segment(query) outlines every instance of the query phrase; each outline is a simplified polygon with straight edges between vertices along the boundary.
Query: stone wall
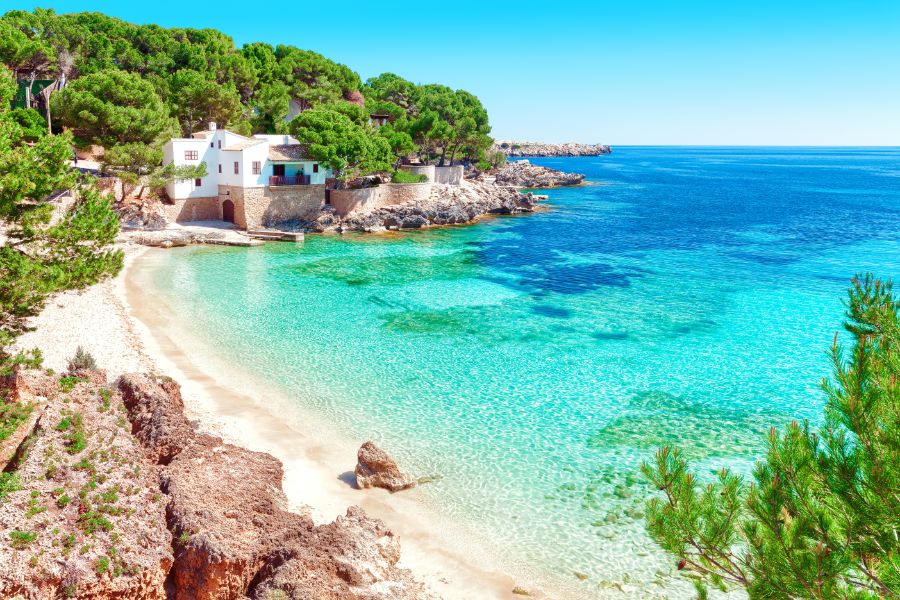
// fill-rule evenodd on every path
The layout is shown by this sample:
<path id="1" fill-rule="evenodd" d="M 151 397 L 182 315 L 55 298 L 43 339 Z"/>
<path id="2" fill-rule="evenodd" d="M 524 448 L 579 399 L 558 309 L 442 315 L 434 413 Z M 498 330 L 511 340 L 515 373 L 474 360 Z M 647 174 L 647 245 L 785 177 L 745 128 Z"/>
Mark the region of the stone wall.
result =
<path id="1" fill-rule="evenodd" d="M 331 203 L 338 215 L 344 217 L 351 212 L 375 210 L 384 206 L 401 204 L 409 202 L 419 202 L 427 200 L 430 196 L 433 184 L 429 183 L 395 184 L 391 183 L 374 187 L 350 190 L 334 190 L 330 192 Z"/>
<path id="2" fill-rule="evenodd" d="M 454 165 L 456 166 L 435 167 L 435 173 L 433 181 L 437 183 L 458 186 L 462 183 L 464 176 L 464 167 L 461 165 Z"/>
<path id="3" fill-rule="evenodd" d="M 318 217 L 325 200 L 325 185 L 320 185 L 244 188 L 233 186 L 219 186 L 219 203 L 229 199 L 235 204 L 235 224 L 242 229 L 255 229 L 274 226 L 287 221 L 306 220 L 313 220 Z"/>
<path id="4" fill-rule="evenodd" d="M 427 182 L 436 182 L 436 169 L 434 165 L 404 165 L 400 167 L 402 171 L 414 175 L 425 175 L 427 178 Z"/>
<path id="5" fill-rule="evenodd" d="M 222 214 L 221 203 L 217 197 L 206 197 L 204 198 L 195 198 L 175 200 L 173 204 L 162 203 L 163 212 L 166 218 L 170 222 L 177 222 L 179 223 L 193 221 L 222 220 Z"/>
<path id="6" fill-rule="evenodd" d="M 411 202 L 419 202 L 427 200 L 430 196 L 432 191 L 433 183 L 396 184 L 392 183 L 379 186 L 387 189 L 387 201 L 384 203 L 393 205 Z"/>
<path id="7" fill-rule="evenodd" d="M 387 186 L 381 186 L 348 190 L 332 190 L 330 193 L 330 202 L 339 216 L 343 217 L 356 210 L 372 210 L 381 207 L 388 203 L 388 191 Z"/>

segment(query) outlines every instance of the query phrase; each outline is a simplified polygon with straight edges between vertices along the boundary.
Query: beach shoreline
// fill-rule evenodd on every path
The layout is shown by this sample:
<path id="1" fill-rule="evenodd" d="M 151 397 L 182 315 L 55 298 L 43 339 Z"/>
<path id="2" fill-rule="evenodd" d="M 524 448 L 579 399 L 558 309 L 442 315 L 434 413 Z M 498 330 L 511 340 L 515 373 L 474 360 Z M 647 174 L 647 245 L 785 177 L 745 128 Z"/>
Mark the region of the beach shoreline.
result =
<path id="1" fill-rule="evenodd" d="M 358 446 L 365 440 L 349 440 L 330 424 L 298 407 L 283 391 L 242 370 L 231 357 L 216 357 L 199 340 L 191 340 L 163 300 L 148 293 L 154 258 L 172 250 L 159 249 L 125 243 L 125 267 L 117 277 L 80 292 L 68 292 L 55 297 L 34 321 L 35 330 L 20 338 L 18 348 L 41 347 L 46 367 L 64 372 L 67 359 L 79 345 L 91 352 L 112 381 L 126 372 L 143 371 L 171 377 L 181 384 L 186 416 L 199 432 L 215 434 L 228 443 L 275 456 L 284 464 L 283 488 L 292 511 L 309 515 L 317 524 L 328 523 L 354 505 L 362 507 L 368 515 L 383 520 L 399 538 L 402 550 L 399 566 L 407 568 L 434 593 L 450 600 L 476 598 L 517 598 L 512 589 L 527 590 L 535 599 L 549 596 L 535 587 L 535 577 L 502 562 L 484 540 L 432 508 L 418 489 L 392 494 L 380 489 L 357 490 L 353 474 Z M 571 597 L 554 589 L 554 599 Z"/>

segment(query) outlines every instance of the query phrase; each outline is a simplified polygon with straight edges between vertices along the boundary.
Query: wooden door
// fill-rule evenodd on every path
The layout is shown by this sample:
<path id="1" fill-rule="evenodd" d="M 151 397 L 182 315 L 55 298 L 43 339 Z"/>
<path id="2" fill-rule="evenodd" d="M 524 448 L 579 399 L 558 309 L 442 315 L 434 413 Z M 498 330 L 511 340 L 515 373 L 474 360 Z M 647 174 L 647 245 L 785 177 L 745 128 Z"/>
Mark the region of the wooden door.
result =
<path id="1" fill-rule="evenodd" d="M 225 200 L 222 205 L 223 219 L 224 221 L 234 223 L 234 203 L 230 200 Z"/>

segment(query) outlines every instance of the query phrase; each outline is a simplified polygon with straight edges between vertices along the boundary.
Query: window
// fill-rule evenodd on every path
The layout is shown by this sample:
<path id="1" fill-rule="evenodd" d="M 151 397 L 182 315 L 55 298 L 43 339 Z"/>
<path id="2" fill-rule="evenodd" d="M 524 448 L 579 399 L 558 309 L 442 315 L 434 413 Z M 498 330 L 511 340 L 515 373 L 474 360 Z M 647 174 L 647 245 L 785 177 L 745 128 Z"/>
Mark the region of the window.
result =
<path id="1" fill-rule="evenodd" d="M 212 148 L 213 146 L 213 142 L 210 142 L 210 147 Z"/>
<path id="2" fill-rule="evenodd" d="M 196 178 L 195 181 L 195 185 L 196 187 L 200 187 L 202 184 L 202 179 L 198 178 Z"/>
<path id="3" fill-rule="evenodd" d="M 222 166 L 220 163 L 218 166 L 218 173 L 222 174 Z"/>
<path id="4" fill-rule="evenodd" d="M 196 150 L 185 150 L 184 157 L 185 155 L 185 160 L 198 160 L 198 151 Z"/>
<path id="5" fill-rule="evenodd" d="M 257 175 L 261 174 L 261 162 L 259 161 L 254 161 L 252 164 L 252 174 Z"/>
<path id="6" fill-rule="evenodd" d="M 318 173 L 319 171 L 319 167 L 318 163 L 314 163 L 313 166 L 313 171 L 314 173 Z"/>
<path id="7" fill-rule="evenodd" d="M 221 141 L 220 139 L 217 143 L 218 145 L 218 149 L 221 149 Z"/>
<path id="8" fill-rule="evenodd" d="M 239 174 L 239 163 L 240 162 L 236 161 L 233 163 L 234 167 L 234 174 Z"/>

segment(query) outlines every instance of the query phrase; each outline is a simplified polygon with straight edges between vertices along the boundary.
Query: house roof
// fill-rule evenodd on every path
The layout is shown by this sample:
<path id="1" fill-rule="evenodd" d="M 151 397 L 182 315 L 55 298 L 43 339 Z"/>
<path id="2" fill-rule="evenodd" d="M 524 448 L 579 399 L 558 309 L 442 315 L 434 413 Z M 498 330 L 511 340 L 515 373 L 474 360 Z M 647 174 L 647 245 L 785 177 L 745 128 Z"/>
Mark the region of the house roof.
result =
<path id="1" fill-rule="evenodd" d="M 229 151 L 239 151 L 262 143 L 266 143 L 266 140 L 253 139 L 252 140 L 240 141 L 241 142 L 226 147 L 222 150 Z"/>
<path id="2" fill-rule="evenodd" d="M 306 147 L 301 144 L 289 144 L 287 145 L 276 145 L 270 146 L 268 157 L 270 161 L 277 162 L 292 162 L 309 159 Z"/>

